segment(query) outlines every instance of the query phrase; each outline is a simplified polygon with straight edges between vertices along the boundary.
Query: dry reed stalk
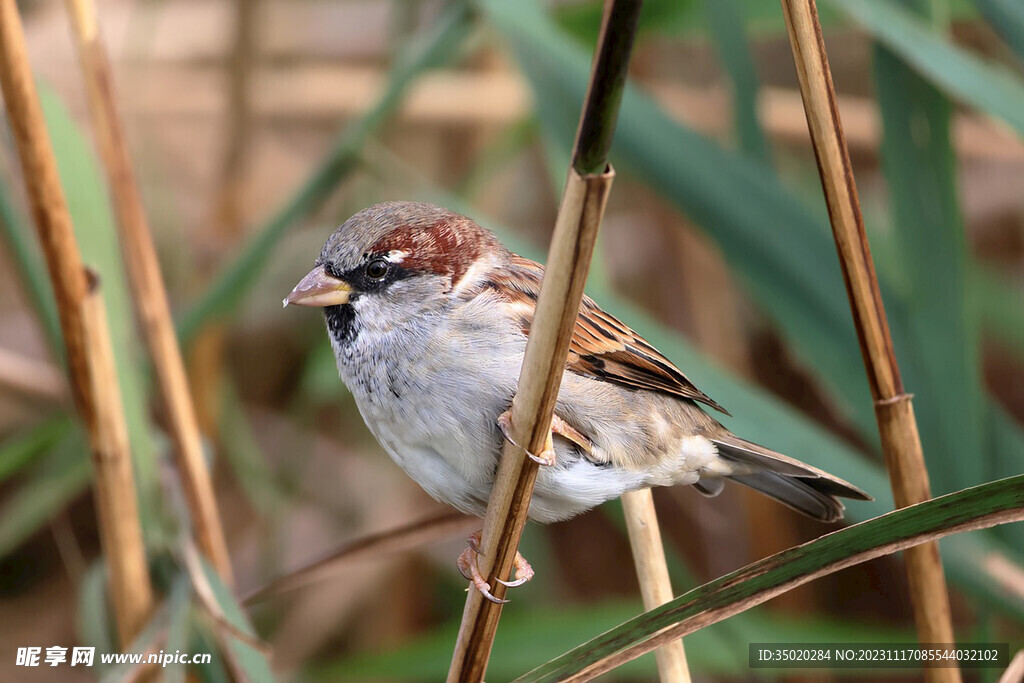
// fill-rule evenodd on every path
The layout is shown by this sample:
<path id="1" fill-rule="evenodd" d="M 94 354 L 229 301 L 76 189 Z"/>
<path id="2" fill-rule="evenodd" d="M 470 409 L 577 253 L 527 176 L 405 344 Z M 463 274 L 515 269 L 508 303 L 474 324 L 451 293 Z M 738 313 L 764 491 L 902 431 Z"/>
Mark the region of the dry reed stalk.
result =
<path id="1" fill-rule="evenodd" d="M 106 51 L 99 35 L 92 0 L 67 0 L 87 89 L 92 122 L 113 199 L 124 258 L 130 277 L 137 316 L 151 354 L 162 399 L 167 412 L 171 435 L 198 543 L 226 583 L 231 584 L 232 571 L 209 473 L 204 458 L 199 430 L 160 268 L 114 98 L 112 75 Z"/>
<path id="2" fill-rule="evenodd" d="M 877 420 L 896 505 L 903 507 L 931 499 L 930 486 L 910 395 L 905 392 L 894 352 L 863 221 L 814 0 L 781 0 L 800 84 L 807 118 L 852 311 L 874 401 Z M 921 643 L 955 643 L 947 589 L 937 543 L 929 543 L 906 550 L 905 557 L 918 636 Z M 960 681 L 958 667 L 925 669 L 929 681 Z"/>
<path id="3" fill-rule="evenodd" d="M 120 643 L 126 647 L 142 629 L 153 608 L 153 597 L 138 513 L 128 437 L 105 310 L 98 279 L 90 273 L 88 290 L 82 305 L 85 349 L 93 395 L 96 429 L 89 429 L 95 472 L 95 493 L 104 550 L 109 562 L 109 585 L 115 607 Z"/>
<path id="4" fill-rule="evenodd" d="M 19 152 L 29 200 L 55 293 L 66 350 L 73 398 L 89 434 L 95 472 L 95 491 L 101 537 L 120 642 L 126 648 L 146 621 L 153 608 L 153 598 L 138 512 L 126 427 L 105 314 L 96 278 L 90 277 L 83 266 L 34 82 L 15 0 L 0 0 L 0 78 L 9 120 Z"/>
<path id="5" fill-rule="evenodd" d="M 630 542 L 639 580 L 645 611 L 669 602 L 674 596 L 667 567 L 659 526 L 650 489 L 642 489 L 623 494 L 622 501 Z M 666 643 L 655 652 L 660 679 L 664 683 L 672 682 L 687 683 L 691 680 L 682 639 L 678 639 Z"/>
<path id="6" fill-rule="evenodd" d="M 452 511 L 391 529 L 357 538 L 326 556 L 276 579 L 246 594 L 242 599 L 243 605 L 251 605 L 324 579 L 338 572 L 344 564 L 364 558 L 380 558 L 393 554 L 414 550 L 434 542 L 470 532 L 478 525 L 478 519 Z"/>
<path id="7" fill-rule="evenodd" d="M 598 229 L 613 178 L 613 172 L 583 176 L 570 169 L 557 220 L 533 324 L 531 328 L 516 396 L 513 400 L 511 418 L 513 438 L 532 453 L 544 452 L 550 433 L 552 415 Z M 525 523 L 539 465 L 525 455 L 524 449 L 505 442 L 485 517 L 479 567 L 498 599 L 505 595 L 505 587 L 494 579 L 509 576 Z M 487 600 L 479 591 L 470 588 L 448 678 L 449 681 L 483 681 L 502 605 Z"/>
<path id="8" fill-rule="evenodd" d="M 535 454 L 544 452 L 551 435 L 551 420 L 597 234 L 614 175 L 606 161 L 618 113 L 641 4 L 640 0 L 606 0 L 603 22 L 570 168 L 558 213 L 540 294 L 511 411 L 513 439 L 523 447 L 505 443 L 485 517 L 479 567 L 498 599 L 505 595 L 505 587 L 494 579 L 509 576 L 527 517 L 539 465 L 525 455 L 524 448 Z M 469 591 L 447 681 L 481 681 L 485 674 L 502 606 L 488 600 L 473 588 Z"/>

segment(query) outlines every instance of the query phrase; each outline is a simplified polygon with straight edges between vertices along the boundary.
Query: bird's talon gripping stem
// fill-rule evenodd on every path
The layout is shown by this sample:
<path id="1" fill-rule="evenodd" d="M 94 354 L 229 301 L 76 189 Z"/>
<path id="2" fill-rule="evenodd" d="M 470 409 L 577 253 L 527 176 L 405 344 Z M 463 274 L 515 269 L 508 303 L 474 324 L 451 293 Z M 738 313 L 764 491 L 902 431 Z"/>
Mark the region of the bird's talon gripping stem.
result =
<path id="1" fill-rule="evenodd" d="M 470 536 L 469 545 L 460 555 L 457 560 L 457 566 L 461 574 L 487 599 L 497 604 L 504 604 L 510 600 L 498 598 L 491 593 L 490 586 L 480 572 L 478 564 L 479 551 L 473 546 L 479 547 L 480 532 L 476 532 Z"/>
<path id="2" fill-rule="evenodd" d="M 526 450 L 526 455 L 540 466 L 551 466 L 555 464 L 554 452 L 553 448 L 547 448 L 541 455 L 535 455 Z"/>
<path id="3" fill-rule="evenodd" d="M 549 432 L 546 442 L 544 451 L 538 455 L 533 453 L 515 441 L 512 435 L 511 409 L 501 414 L 497 421 L 499 427 L 504 437 L 508 442 L 524 451 L 528 457 L 539 465 L 544 466 L 551 466 L 555 464 L 555 453 L 551 436 Z"/>
<path id="4" fill-rule="evenodd" d="M 482 532 L 478 531 L 471 533 L 467 539 L 468 547 L 457 559 L 457 566 L 461 574 L 487 599 L 497 604 L 507 604 L 510 600 L 498 598 L 491 593 L 491 586 L 484 578 L 479 569 L 478 559 L 481 554 Z M 534 571 L 528 562 L 517 552 L 514 562 L 514 573 L 517 578 L 513 581 L 506 581 L 498 578 L 494 580 L 508 587 L 516 587 L 522 585 L 534 577 Z"/>
<path id="5" fill-rule="evenodd" d="M 513 581 L 506 581 L 496 578 L 495 580 L 507 587 L 516 587 L 524 584 L 533 578 L 534 574 L 534 570 L 527 560 L 522 555 L 517 552 L 514 562 L 514 574 L 517 578 Z"/>
<path id="6" fill-rule="evenodd" d="M 478 555 L 484 555 L 481 545 L 482 541 L 482 529 L 481 531 L 473 532 L 467 537 L 467 544 L 472 551 Z"/>

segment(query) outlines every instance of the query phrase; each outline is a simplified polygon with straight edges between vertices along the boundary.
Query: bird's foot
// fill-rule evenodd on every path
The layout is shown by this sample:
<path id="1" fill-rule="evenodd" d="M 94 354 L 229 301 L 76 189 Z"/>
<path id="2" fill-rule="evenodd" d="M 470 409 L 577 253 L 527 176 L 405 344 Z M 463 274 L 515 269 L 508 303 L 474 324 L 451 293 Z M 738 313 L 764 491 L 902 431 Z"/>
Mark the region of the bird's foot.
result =
<path id="1" fill-rule="evenodd" d="M 487 599 L 497 604 L 504 604 L 510 600 L 498 598 L 491 593 L 491 587 L 480 572 L 478 562 L 481 552 L 482 530 L 471 533 L 467 539 L 468 547 L 460 555 L 457 560 L 457 565 L 460 572 Z M 516 587 L 522 585 L 533 578 L 534 574 L 532 567 L 521 554 L 517 552 L 514 561 L 514 574 L 516 579 L 508 582 L 498 578 L 494 579 L 506 587 Z"/>
<path id="2" fill-rule="evenodd" d="M 504 437 L 509 443 L 522 449 L 530 459 L 542 466 L 551 466 L 555 464 L 555 453 L 550 432 L 546 440 L 544 451 L 540 455 L 535 454 L 515 441 L 512 435 L 511 408 L 499 416 L 497 423 Z"/>
<path id="3" fill-rule="evenodd" d="M 535 572 L 530 564 L 521 554 L 517 552 L 514 561 L 514 575 L 516 579 L 512 581 L 505 581 L 495 578 L 498 582 L 508 587 L 515 587 L 520 586 L 531 580 L 534 576 Z"/>

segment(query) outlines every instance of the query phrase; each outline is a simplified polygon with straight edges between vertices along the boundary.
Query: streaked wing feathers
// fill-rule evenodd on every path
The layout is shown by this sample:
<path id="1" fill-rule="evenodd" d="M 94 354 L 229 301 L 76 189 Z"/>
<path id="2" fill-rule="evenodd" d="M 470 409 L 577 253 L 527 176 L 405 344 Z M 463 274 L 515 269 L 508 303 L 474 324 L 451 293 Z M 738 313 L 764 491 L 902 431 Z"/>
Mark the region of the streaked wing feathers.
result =
<path id="1" fill-rule="evenodd" d="M 566 367 L 569 371 L 636 389 L 656 391 L 702 403 L 727 414 L 724 409 L 698 389 L 664 356 L 626 325 L 601 309 L 591 298 L 584 297 L 571 341 Z M 504 283 L 492 283 L 492 288 L 508 298 L 522 318 L 523 331 L 527 334 L 533 321 L 536 301 L 539 294 L 543 268 L 534 262 L 518 256 L 513 256 L 508 269 L 501 272 L 509 277 Z"/>

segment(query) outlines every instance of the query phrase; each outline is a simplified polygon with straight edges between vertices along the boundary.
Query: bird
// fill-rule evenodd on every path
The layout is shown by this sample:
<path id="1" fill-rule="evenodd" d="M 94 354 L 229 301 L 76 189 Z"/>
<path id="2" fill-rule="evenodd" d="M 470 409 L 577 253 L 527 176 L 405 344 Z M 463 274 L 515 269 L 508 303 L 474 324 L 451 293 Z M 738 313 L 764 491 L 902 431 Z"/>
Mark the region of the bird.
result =
<path id="1" fill-rule="evenodd" d="M 469 515 L 484 516 L 504 439 L 510 440 L 510 412 L 544 271 L 540 264 L 510 252 L 495 235 L 467 217 L 428 203 L 395 201 L 373 205 L 353 215 L 329 236 L 314 266 L 285 299 L 284 304 L 321 307 L 341 380 L 348 387 L 368 428 L 391 458 L 432 497 Z M 706 497 L 720 494 L 727 480 L 750 487 L 807 516 L 828 523 L 843 518 L 843 499 L 872 500 L 863 490 L 827 472 L 734 435 L 710 413 L 726 411 L 691 382 L 673 363 L 624 323 L 584 296 L 576 319 L 555 408 L 548 450 L 531 456 L 541 464 L 527 515 L 540 524 L 565 520 L 635 489 L 689 484 Z M 459 569 L 487 598 L 496 601 L 476 564 L 480 538 L 477 532 L 458 561 Z M 513 586 L 529 579 L 534 570 L 517 555 Z"/>

